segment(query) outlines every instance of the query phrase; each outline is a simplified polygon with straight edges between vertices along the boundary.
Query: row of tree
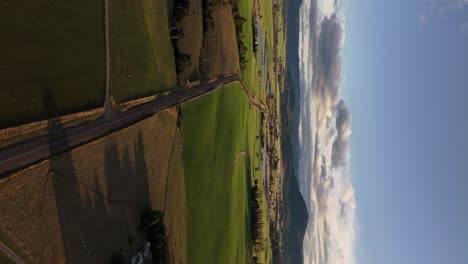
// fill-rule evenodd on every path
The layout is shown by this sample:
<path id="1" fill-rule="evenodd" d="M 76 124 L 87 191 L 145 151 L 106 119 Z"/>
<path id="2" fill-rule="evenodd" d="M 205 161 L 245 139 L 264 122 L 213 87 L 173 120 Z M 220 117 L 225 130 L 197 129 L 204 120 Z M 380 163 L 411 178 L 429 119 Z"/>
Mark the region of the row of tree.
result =
<path id="1" fill-rule="evenodd" d="M 169 32 L 174 51 L 176 66 L 176 72 L 178 75 L 186 69 L 184 68 L 190 67 L 192 63 L 190 55 L 185 53 L 181 53 L 178 47 L 178 39 L 182 38 L 185 36 L 182 28 L 181 23 L 188 14 L 190 9 L 190 0 L 175 0 L 173 8 L 172 17 L 170 24 Z"/>
<path id="2" fill-rule="evenodd" d="M 239 57 L 240 68 L 242 72 L 244 70 L 246 66 L 248 61 L 246 57 L 247 49 L 247 48 L 244 42 L 245 34 L 244 35 L 243 25 L 245 24 L 246 20 L 245 18 L 240 15 L 240 12 L 238 4 L 238 0 L 230 0 L 231 7 L 235 25 L 235 27 L 237 42 Z"/>
<path id="3" fill-rule="evenodd" d="M 251 187 L 250 192 L 250 197 L 251 197 L 249 205 L 250 209 L 251 234 L 253 245 L 254 251 L 258 252 L 264 249 L 264 239 L 263 235 L 264 223 L 262 218 L 264 211 L 261 207 L 261 196 L 262 194 L 259 188 L 258 181 L 259 180 L 255 180 L 255 184 Z"/>

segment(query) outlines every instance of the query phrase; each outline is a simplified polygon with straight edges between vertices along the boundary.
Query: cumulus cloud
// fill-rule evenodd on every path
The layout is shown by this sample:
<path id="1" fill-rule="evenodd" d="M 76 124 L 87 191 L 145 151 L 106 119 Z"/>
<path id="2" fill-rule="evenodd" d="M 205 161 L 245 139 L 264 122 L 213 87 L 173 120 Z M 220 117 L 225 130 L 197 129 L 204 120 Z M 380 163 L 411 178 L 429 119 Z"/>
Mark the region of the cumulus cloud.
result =
<path id="1" fill-rule="evenodd" d="M 318 7 L 321 13 L 325 15 L 325 16 L 329 16 L 333 14 L 335 9 L 336 1 L 338 0 L 321 0 L 319 1 L 318 2 Z"/>
<path id="2" fill-rule="evenodd" d="M 351 134 L 351 115 L 346 106 L 345 102 L 342 99 L 338 104 L 336 110 L 336 127 L 337 135 L 335 140 L 333 144 L 332 161 L 333 167 L 344 166 L 349 159 L 349 142 Z"/>
<path id="3" fill-rule="evenodd" d="M 300 141 L 300 152 L 298 173 L 301 192 L 305 198 L 310 217 L 304 240 L 304 262 L 317 264 L 322 263 L 336 264 L 341 263 L 354 264 L 355 225 L 355 213 L 356 205 L 353 188 L 350 180 L 348 167 L 351 130 L 351 115 L 344 101 L 340 99 L 341 67 L 341 50 L 344 39 L 344 33 L 338 8 L 338 1 L 325 1 L 329 5 L 334 6 L 331 12 L 318 12 L 317 0 L 304 0 L 300 12 L 300 35 L 299 39 L 300 75 L 300 126 L 298 130 Z"/>
<path id="4" fill-rule="evenodd" d="M 334 14 L 330 17 L 327 17 L 321 22 L 319 42 L 319 51 L 317 55 L 319 58 L 319 65 L 320 69 L 319 74 L 323 76 L 316 76 L 322 80 L 323 80 L 320 87 L 322 90 L 322 97 L 329 97 L 335 101 L 338 95 L 339 86 L 341 79 L 341 63 L 340 48 L 343 36 L 342 26 Z"/>

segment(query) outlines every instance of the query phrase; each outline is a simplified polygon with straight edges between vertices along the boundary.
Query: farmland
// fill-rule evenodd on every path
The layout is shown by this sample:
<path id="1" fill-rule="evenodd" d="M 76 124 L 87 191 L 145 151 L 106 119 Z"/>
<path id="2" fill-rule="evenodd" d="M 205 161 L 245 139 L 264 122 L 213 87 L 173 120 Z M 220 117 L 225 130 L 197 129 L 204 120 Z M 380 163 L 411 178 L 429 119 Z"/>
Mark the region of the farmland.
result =
<path id="1" fill-rule="evenodd" d="M 112 130 L 39 160 L 0 179 L 0 199 L 7 202 L 0 206 L 0 228 L 10 240 L 10 247 L 26 258 L 41 262 L 107 262 L 109 257 L 124 249 L 129 254 L 135 253 L 144 238 L 139 227 L 140 213 L 146 209 L 164 211 L 164 223 L 168 236 L 168 255 L 173 263 L 269 263 L 281 257 L 272 252 L 273 247 L 280 251 L 281 207 L 282 170 L 279 140 L 281 119 L 278 113 L 281 85 L 276 70 L 279 64 L 274 58 L 285 47 L 275 43 L 273 3 L 260 0 L 246 1 L 189 0 L 188 13 L 176 24 L 169 22 L 173 9 L 179 2 L 147 0 L 135 1 L 113 0 L 110 6 L 110 17 L 104 18 L 103 2 L 86 8 L 99 10 L 100 14 L 88 13 L 79 8 L 71 12 L 77 16 L 92 17 L 97 24 L 90 33 L 97 38 L 89 40 L 85 35 L 68 45 L 74 49 L 69 50 L 47 63 L 71 58 L 73 63 L 63 63 L 56 69 L 59 73 L 76 64 L 87 69 L 80 71 L 73 69 L 76 75 L 64 80 L 48 68 L 42 71 L 52 76 L 45 86 L 31 86 L 34 91 L 24 102 L 17 99 L 13 88 L 0 91 L 8 94 L 11 104 L 33 102 L 36 90 L 41 91 L 42 111 L 17 105 L 18 113 L 35 112 L 27 120 L 13 111 L 0 118 L 8 127 L 18 122 L 38 120 L 103 106 L 105 89 L 105 72 L 104 21 L 109 21 L 110 29 L 110 80 L 111 104 L 99 109 L 87 122 L 98 119 L 104 126 L 112 123 Z M 17 126 L 4 135 L 14 134 L 22 140 L 35 135 L 47 135 L 42 144 L 46 147 L 58 143 L 68 145 L 66 131 L 76 119 L 67 124 L 56 120 L 43 120 L 43 130 L 20 134 Z M 229 84 L 184 103 L 179 94 L 192 92 L 204 87 L 218 87 L 213 83 L 225 83 L 239 78 L 241 82 Z M 176 54 L 190 55 L 191 64 L 179 70 L 180 57 L 174 58 L 174 45 Z M 66 30 L 74 20 L 57 17 L 40 20 L 62 19 L 63 23 L 51 30 Z M 27 83 L 17 75 L 11 82 L 27 92 Z M 197 88 L 183 86 L 186 80 L 200 80 L 202 85 Z M 211 1 L 211 24 L 206 26 L 206 4 Z M 6 69 L 0 68 L 2 74 L 26 69 L 19 65 Z M 56 87 L 76 87 L 72 85 L 87 86 L 72 91 L 63 91 Z M 137 116 L 134 124 L 125 123 L 126 114 Z M 45 106 L 52 101 L 58 102 L 57 112 Z M 4 146 L 19 139 L 0 137 Z M 153 106 L 171 102 L 172 107 L 161 110 Z M 83 55 L 76 48 L 93 49 L 94 53 Z M 263 40 L 255 53 L 255 41 L 259 35 Z M 63 6 L 50 0 L 52 6 L 65 10 Z M 15 17 L 7 21 L 16 30 Z M 138 106 L 155 98 L 162 100 Z M 79 26 L 91 26 L 89 19 Z M 78 138 L 88 131 L 75 133 Z M 243 38 L 241 46 L 235 37 Z M 10 56 L 0 51 L 1 58 Z M 267 83 L 270 91 L 267 97 Z"/>
<path id="2" fill-rule="evenodd" d="M 250 183 L 252 179 L 253 152 L 259 145 L 254 142 L 255 136 L 259 131 L 259 115 L 257 111 L 249 108 L 248 100 L 242 93 L 238 84 L 231 84 L 221 90 L 192 102 L 183 105 L 184 125 L 184 165 L 187 195 L 188 231 L 188 258 L 195 263 L 205 263 L 209 262 L 220 263 L 246 263 L 250 254 L 250 229 L 248 205 Z"/>
<path id="3" fill-rule="evenodd" d="M 200 79 L 200 71 L 199 67 L 200 53 L 202 45 L 203 36 L 202 13 L 203 13 L 202 6 L 202 0 L 190 0 L 190 9 L 188 14 L 182 22 L 181 27 L 184 33 L 184 37 L 177 40 L 178 47 L 181 53 L 185 53 L 190 55 L 192 64 L 182 73 L 181 79 L 186 80 L 194 81 Z"/>
<path id="4" fill-rule="evenodd" d="M 168 18 L 168 3 L 164 1 L 154 1 L 150 0 L 136 1 L 116 0 L 111 3 L 111 57 L 112 95 L 117 103 L 165 92 L 175 88 L 176 84 L 176 78 L 173 48 L 169 39 Z"/>
<path id="5" fill-rule="evenodd" d="M 0 33 L 2 37 L 0 44 L 0 76 L 2 88 L 0 92 L 0 128 L 16 125 L 98 107 L 103 105 L 105 96 L 105 84 L 104 11 L 104 1 L 80 0 L 67 1 L 66 5 L 62 2 L 53 0 L 27 1 L 4 0 L 0 12 Z M 50 112 L 46 105 L 48 96 L 53 96 L 58 103 L 56 111 Z"/>
<path id="6" fill-rule="evenodd" d="M 239 73 L 239 64 L 234 21 L 232 14 L 231 8 L 228 4 L 217 8 L 213 11 L 212 17 L 213 15 L 214 30 L 208 30 L 205 34 L 204 44 L 202 47 L 202 57 L 200 65 L 201 69 L 200 68 L 201 73 L 200 78 L 203 80 L 211 80 L 227 74 Z"/>
<path id="7" fill-rule="evenodd" d="M 20 249 L 24 255 L 35 263 L 109 263 L 111 256 L 118 253 L 122 249 L 131 254 L 140 246 L 143 238 L 139 228 L 139 219 L 142 211 L 147 209 L 160 210 L 165 213 L 165 223 L 169 232 L 169 253 L 177 260 L 184 262 L 185 242 L 185 197 L 182 156 L 181 131 L 176 128 L 177 112 L 172 109 L 168 109 L 138 123 L 102 138 L 29 167 L 0 180 L 0 227 L 11 240 L 8 244 Z"/>

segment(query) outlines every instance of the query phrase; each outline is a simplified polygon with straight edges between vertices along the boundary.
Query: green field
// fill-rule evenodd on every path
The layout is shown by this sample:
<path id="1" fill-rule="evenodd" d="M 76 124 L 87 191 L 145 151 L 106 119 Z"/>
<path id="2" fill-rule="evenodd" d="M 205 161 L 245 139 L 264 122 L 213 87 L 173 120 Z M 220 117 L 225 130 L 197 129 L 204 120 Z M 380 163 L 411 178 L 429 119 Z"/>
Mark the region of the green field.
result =
<path id="1" fill-rule="evenodd" d="M 0 46 L 0 78 L 2 82 L 0 92 L 0 128 L 11 126 L 96 107 L 103 105 L 105 94 L 105 56 L 104 33 L 104 6 L 103 1 L 84 0 L 70 0 L 65 3 L 57 0 L 40 0 L 36 1 L 14 0 L 5 0 L 1 2 L 0 15 L 0 33 L 1 37 Z M 51 99 L 45 97 L 52 97 L 57 104 L 55 111 L 48 108 L 46 102 Z"/>
<path id="2" fill-rule="evenodd" d="M 244 26 L 243 24 L 244 41 L 247 51 L 246 53 L 247 63 L 246 67 L 243 73 L 243 81 L 246 87 L 251 90 L 257 93 L 260 87 L 257 83 L 258 60 L 255 57 L 253 53 L 253 38 L 252 25 L 255 21 L 253 15 L 253 5 L 254 1 L 242 0 L 238 0 L 239 6 L 240 15 L 246 19 Z"/>
<path id="3" fill-rule="evenodd" d="M 168 25 L 168 5 L 167 1 L 145 0 L 136 1 L 120 0 L 113 0 L 111 6 L 111 56 L 112 94 L 115 100 L 119 103 L 168 91 L 176 87 L 176 75 L 173 49 L 169 38 Z"/>
<path id="4" fill-rule="evenodd" d="M 259 113 L 253 109 L 249 109 L 247 98 L 243 95 L 238 84 L 231 84 L 211 94 L 183 105 L 184 147 L 184 167 L 186 182 L 188 217 L 188 259 L 194 263 L 247 263 L 250 255 L 250 239 L 248 199 L 248 190 L 253 172 L 253 168 L 258 161 L 253 152 L 259 150 L 259 141 L 255 137 L 259 132 Z"/>
<path id="5" fill-rule="evenodd" d="M 257 56 L 254 56 L 252 43 L 253 39 L 252 23 L 255 24 L 254 15 L 255 1 L 239 0 L 239 10 L 242 17 L 246 18 L 247 21 L 244 25 L 244 41 L 247 48 L 246 58 L 249 58 L 246 68 L 243 73 L 242 79 L 247 89 L 254 93 L 263 101 L 265 101 L 266 90 L 265 75 L 263 64 L 260 60 L 260 50 L 265 51 L 265 48 L 258 48 Z M 267 214 L 268 206 L 264 195 L 262 206 L 265 211 L 263 216 L 264 226 L 265 249 L 258 254 L 258 257 L 261 263 L 270 263 L 272 254 L 271 253 L 269 233 L 269 226 L 267 218 Z M 250 137 L 250 151 L 255 157 L 251 165 L 251 170 L 253 173 L 251 178 L 252 182 L 258 180 L 261 184 L 262 180 L 261 170 L 257 171 L 254 168 L 261 168 L 261 158 L 257 157 L 257 153 L 261 153 L 261 149 L 260 142 L 255 141 L 255 137 Z M 272 23 L 266 24 L 263 22 L 272 18 L 272 14 L 267 12 L 272 10 L 267 8 L 272 4 L 267 1 L 256 0 L 260 2 L 260 8 L 262 17 L 263 44 L 271 47 L 272 43 L 272 38 L 270 37 L 266 38 L 265 32 L 272 32 Z M 268 48 L 268 54 L 264 54 L 269 57 L 268 70 L 272 72 L 272 57 L 271 48 Z M 254 127 L 256 123 L 260 126 L 260 121 L 259 117 L 254 117 L 250 120 L 255 120 L 251 126 Z M 262 75 L 260 79 L 257 73 L 262 68 Z M 258 127 L 255 131 L 260 131 L 260 127 Z M 263 185 L 261 185 L 261 189 L 263 189 Z"/>

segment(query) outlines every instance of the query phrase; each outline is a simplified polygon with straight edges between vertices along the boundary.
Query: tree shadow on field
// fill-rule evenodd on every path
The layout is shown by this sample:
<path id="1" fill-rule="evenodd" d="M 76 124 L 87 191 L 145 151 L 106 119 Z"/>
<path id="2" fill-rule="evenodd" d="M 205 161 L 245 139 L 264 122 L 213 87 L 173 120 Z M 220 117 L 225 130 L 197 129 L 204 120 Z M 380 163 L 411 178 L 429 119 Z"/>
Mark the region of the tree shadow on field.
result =
<path id="1" fill-rule="evenodd" d="M 61 260 L 67 263 L 109 263 L 111 256 L 123 251 L 133 251 L 138 245 L 141 238 L 139 234 L 139 222 L 141 213 L 146 209 L 151 207 L 151 201 L 149 196 L 147 172 L 142 135 L 139 131 L 133 145 L 124 142 L 120 142 L 123 146 L 119 148 L 119 142 L 109 140 L 103 142 L 102 153 L 83 153 L 78 150 L 72 155 L 71 151 L 66 152 L 59 155 L 51 156 L 48 176 L 52 179 L 59 226 L 64 253 L 60 251 L 52 253 L 51 259 L 53 263 Z M 48 123 L 49 131 L 49 143 L 51 144 L 60 140 L 61 144 L 69 144 L 63 125 Z M 44 97 L 48 112 L 56 111 L 56 102 L 50 93 L 46 90 Z M 93 149 L 100 150 L 100 146 L 94 146 Z"/>

